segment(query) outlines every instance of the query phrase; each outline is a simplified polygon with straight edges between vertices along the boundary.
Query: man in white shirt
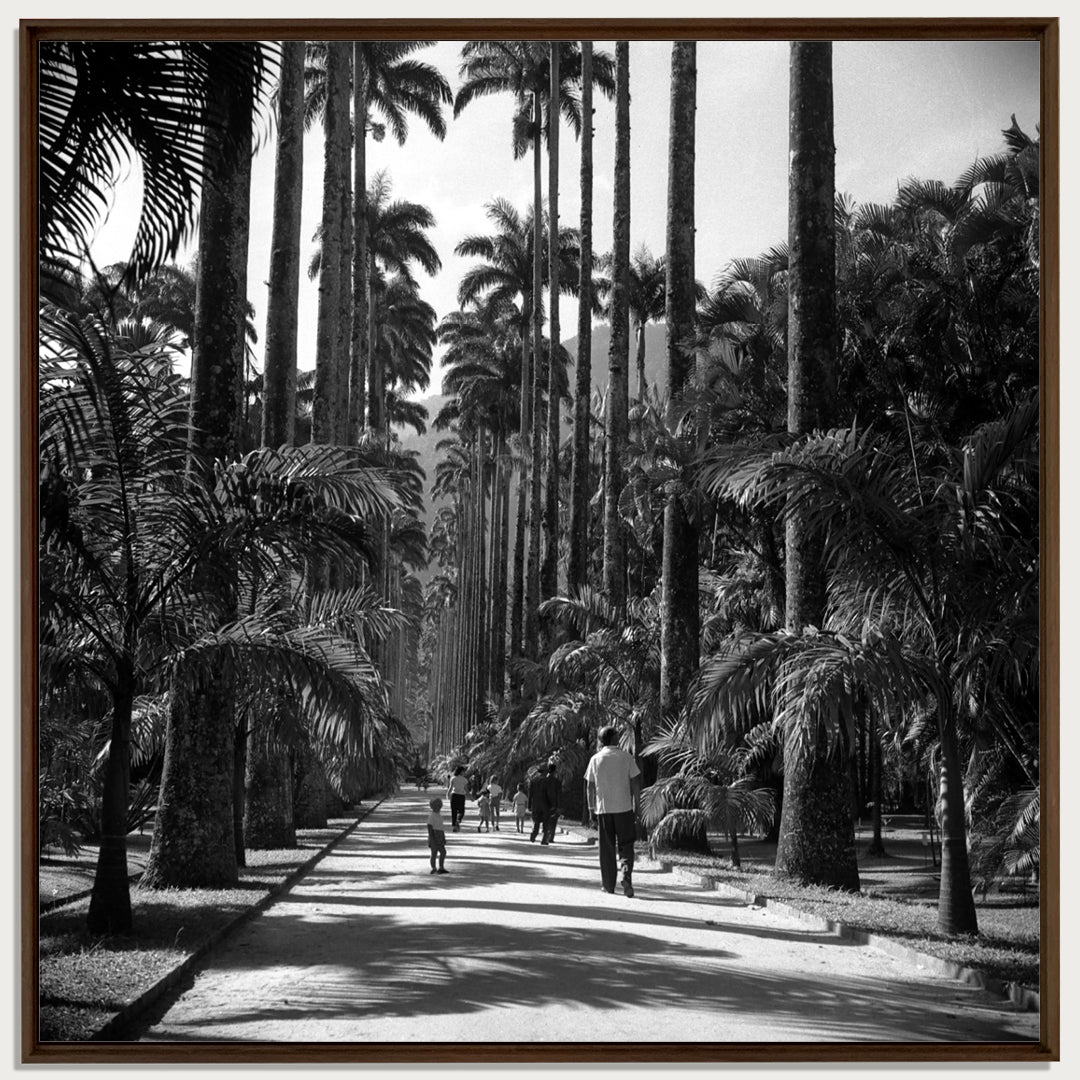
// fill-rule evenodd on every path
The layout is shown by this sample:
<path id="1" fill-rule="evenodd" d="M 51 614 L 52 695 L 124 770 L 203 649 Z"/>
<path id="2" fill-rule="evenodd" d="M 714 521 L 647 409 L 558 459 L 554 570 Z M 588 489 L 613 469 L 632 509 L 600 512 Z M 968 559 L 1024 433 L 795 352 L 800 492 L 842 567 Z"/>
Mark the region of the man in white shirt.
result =
<path id="1" fill-rule="evenodd" d="M 614 893 L 616 881 L 616 859 L 621 873 L 621 888 L 627 897 L 634 897 L 632 877 L 638 800 L 641 789 L 641 775 L 634 758 L 616 745 L 618 732 L 614 726 L 604 726 L 598 733 L 599 750 L 589 761 L 585 776 L 589 806 L 596 819 L 599 832 L 599 854 L 602 884 L 605 892 Z"/>

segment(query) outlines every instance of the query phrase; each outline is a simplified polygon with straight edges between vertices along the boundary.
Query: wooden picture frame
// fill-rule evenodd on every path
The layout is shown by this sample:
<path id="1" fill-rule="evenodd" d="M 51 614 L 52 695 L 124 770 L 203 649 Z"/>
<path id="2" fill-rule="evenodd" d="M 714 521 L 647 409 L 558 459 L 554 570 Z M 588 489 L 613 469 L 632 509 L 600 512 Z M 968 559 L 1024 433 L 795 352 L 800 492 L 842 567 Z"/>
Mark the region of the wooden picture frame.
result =
<path id="1" fill-rule="evenodd" d="M 1059 30 L 1057 18 L 710 19 L 413 19 L 343 20 L 240 19 L 202 20 L 23 19 L 20 26 L 20 238 L 21 390 L 19 399 L 21 464 L 21 784 L 22 1062 L 43 1064 L 352 1063 L 639 1062 L 1046 1062 L 1060 1060 L 1060 802 L 1059 601 L 1060 567 L 1059 445 L 1060 195 Z M 251 40 L 420 37 L 434 39 L 724 39 L 736 41 L 803 39 L 853 40 L 1022 39 L 1040 43 L 1041 134 L 1041 493 L 1040 548 L 1041 733 L 1042 845 L 1047 857 L 1041 871 L 1040 1041 L 1029 1044 L 856 1043 L 786 1044 L 668 1043 L 238 1044 L 41 1043 L 37 1035 L 38 993 L 37 954 L 38 914 L 36 781 L 38 770 L 36 732 L 37 672 L 37 524 L 38 520 L 36 378 L 38 267 L 37 259 L 36 50 L 40 42 L 59 39 L 126 40 L 162 39 Z"/>

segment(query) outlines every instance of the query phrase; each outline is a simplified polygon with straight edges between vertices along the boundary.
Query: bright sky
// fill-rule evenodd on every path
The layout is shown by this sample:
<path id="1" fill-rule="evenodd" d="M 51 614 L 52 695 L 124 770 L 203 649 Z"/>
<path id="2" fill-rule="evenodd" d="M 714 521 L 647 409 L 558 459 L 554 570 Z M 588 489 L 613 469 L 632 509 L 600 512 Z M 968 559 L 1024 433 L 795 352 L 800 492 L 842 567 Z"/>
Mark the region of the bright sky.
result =
<path id="1" fill-rule="evenodd" d="M 1035 42 L 866 42 L 834 44 L 834 82 L 838 188 L 861 202 L 891 200 L 899 179 L 909 176 L 952 182 L 978 156 L 997 152 L 1013 112 L 1024 131 L 1035 134 L 1039 114 L 1038 47 Z M 788 46 L 787 42 L 700 42 L 698 47 L 697 182 L 697 276 L 708 284 L 732 257 L 758 254 L 786 237 Z M 424 295 L 441 317 L 456 308 L 456 286 L 468 262 L 453 256 L 454 245 L 466 234 L 489 231 L 483 205 L 500 195 L 524 211 L 532 197 L 531 158 L 514 162 L 510 137 L 511 99 L 497 96 L 471 103 L 440 144 L 417 119 L 403 148 L 389 138 L 368 148 L 369 175 L 386 168 L 396 196 L 429 205 L 438 220 L 432 237 L 443 261 L 443 273 L 423 282 Z M 664 252 L 670 67 L 670 42 L 631 42 L 632 248 L 644 243 L 656 254 Z M 254 163 L 249 288 L 261 339 L 265 325 L 274 163 L 273 142 L 266 139 Z M 594 243 L 598 253 L 611 247 L 614 102 L 597 98 L 594 147 Z M 302 238 L 304 272 L 321 211 L 322 131 L 317 126 L 306 136 Z M 119 188 L 112 215 L 93 252 L 101 265 L 125 258 L 133 227 L 131 196 L 138 183 Z M 565 123 L 561 138 L 560 217 L 563 224 L 577 224 L 579 147 Z M 318 284 L 303 277 L 300 289 L 300 367 L 313 368 Z M 456 91 L 461 43 L 446 41 L 418 54 L 443 72 Z M 564 339 L 576 331 L 576 303 L 564 298 L 561 319 Z M 597 42 L 596 47 L 614 53 L 614 42 Z M 544 196 L 547 200 L 547 166 L 544 162 Z M 440 389 L 436 370 L 431 391 Z"/>

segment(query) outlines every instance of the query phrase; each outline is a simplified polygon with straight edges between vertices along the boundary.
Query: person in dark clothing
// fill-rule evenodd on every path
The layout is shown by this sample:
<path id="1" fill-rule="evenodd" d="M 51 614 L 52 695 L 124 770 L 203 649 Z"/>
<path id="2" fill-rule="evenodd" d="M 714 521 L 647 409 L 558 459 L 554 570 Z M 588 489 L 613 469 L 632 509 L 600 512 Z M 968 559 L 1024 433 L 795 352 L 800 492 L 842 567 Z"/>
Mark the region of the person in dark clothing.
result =
<path id="1" fill-rule="evenodd" d="M 541 842 L 542 846 L 552 842 L 559 811 L 559 804 L 561 791 L 554 764 L 549 764 L 543 768 L 530 784 L 529 797 L 529 807 L 532 813 L 533 825 L 530 842 L 534 842 L 539 834 L 542 838 Z"/>

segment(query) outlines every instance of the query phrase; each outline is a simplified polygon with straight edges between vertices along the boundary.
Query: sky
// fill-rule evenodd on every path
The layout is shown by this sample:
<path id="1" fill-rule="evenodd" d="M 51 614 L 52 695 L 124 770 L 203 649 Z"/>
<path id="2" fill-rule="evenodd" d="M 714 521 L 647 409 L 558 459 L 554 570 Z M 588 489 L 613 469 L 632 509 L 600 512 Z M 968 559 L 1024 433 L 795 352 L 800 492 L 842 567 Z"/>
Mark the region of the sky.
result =
<path id="1" fill-rule="evenodd" d="M 883 42 L 835 42 L 833 63 L 837 189 L 860 202 L 889 202 L 905 176 L 953 182 L 976 157 L 1001 150 L 1001 132 L 1014 112 L 1023 130 L 1035 134 L 1039 114 L 1038 43 L 957 41 Z M 759 254 L 786 238 L 788 42 L 698 42 L 696 198 L 698 278 L 708 285 L 732 258 Z M 513 160 L 509 96 L 477 99 L 449 124 L 442 143 L 415 117 L 403 147 L 390 138 L 368 142 L 369 178 L 382 169 L 390 177 L 393 197 L 426 204 L 437 219 L 431 236 L 444 264 L 441 273 L 429 280 L 420 272 L 424 297 L 441 317 L 457 308 L 457 283 L 471 261 L 454 256 L 454 246 L 466 235 L 490 231 L 484 205 L 501 196 L 524 211 L 532 200 L 532 159 Z M 631 247 L 645 245 L 656 255 L 664 252 L 671 43 L 637 40 L 630 45 L 631 121 Z M 260 363 L 265 324 L 274 164 L 273 132 L 264 132 L 253 166 L 252 226 L 249 263 L 249 296 L 255 308 Z M 594 246 L 599 253 L 611 246 L 615 105 L 597 94 L 594 130 Z M 99 266 L 123 259 L 130 248 L 141 181 L 134 171 L 116 189 L 113 206 L 92 250 Z M 323 144 L 321 126 L 315 125 L 305 137 L 302 256 L 305 273 L 321 211 Z M 580 146 L 565 123 L 560 142 L 560 222 L 578 224 Z M 313 368 L 318 282 L 301 282 L 299 345 L 300 368 Z M 444 41 L 416 55 L 439 69 L 457 90 L 461 42 Z M 559 315 L 564 339 L 576 333 L 576 301 L 564 297 Z M 430 392 L 438 392 L 441 377 L 436 363 Z M 596 47 L 614 54 L 614 42 L 596 42 Z M 545 206 L 547 199 L 547 162 L 543 168 Z"/>

